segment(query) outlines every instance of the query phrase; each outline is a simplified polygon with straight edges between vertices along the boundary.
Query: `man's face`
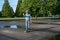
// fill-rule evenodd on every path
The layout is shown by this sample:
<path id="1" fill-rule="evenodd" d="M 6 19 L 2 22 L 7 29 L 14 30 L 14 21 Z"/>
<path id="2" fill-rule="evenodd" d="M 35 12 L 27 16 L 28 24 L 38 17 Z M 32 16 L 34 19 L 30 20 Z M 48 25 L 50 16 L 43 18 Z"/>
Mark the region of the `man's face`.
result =
<path id="1" fill-rule="evenodd" d="M 28 13 L 28 10 L 26 10 L 26 13 Z"/>

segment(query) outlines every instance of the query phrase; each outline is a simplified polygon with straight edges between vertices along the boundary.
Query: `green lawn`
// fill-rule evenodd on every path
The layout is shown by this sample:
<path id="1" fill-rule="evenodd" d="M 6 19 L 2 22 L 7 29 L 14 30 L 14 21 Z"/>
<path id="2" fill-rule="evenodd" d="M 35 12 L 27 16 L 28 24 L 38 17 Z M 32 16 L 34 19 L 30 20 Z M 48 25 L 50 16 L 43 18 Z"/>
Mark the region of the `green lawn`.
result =
<path id="1" fill-rule="evenodd" d="M 18 17 L 20 18 L 0 18 L 0 20 L 4 20 L 8 21 L 15 20 L 24 20 L 26 18 L 22 17 Z M 33 19 L 35 19 L 35 17 L 30 18 Z"/>
<path id="2" fill-rule="evenodd" d="M 24 20 L 24 17 L 21 17 L 17 18 L 0 18 L 0 20 L 4 20 L 8 21 L 15 20 Z M 53 17 L 37 17 L 37 19 L 42 19 L 51 18 L 55 18 Z M 36 17 L 31 17 L 31 19 L 36 19 Z M 54 17 L 57 18 L 59 17 Z"/>
<path id="3" fill-rule="evenodd" d="M 0 20 L 24 20 L 24 18 L 0 18 Z"/>

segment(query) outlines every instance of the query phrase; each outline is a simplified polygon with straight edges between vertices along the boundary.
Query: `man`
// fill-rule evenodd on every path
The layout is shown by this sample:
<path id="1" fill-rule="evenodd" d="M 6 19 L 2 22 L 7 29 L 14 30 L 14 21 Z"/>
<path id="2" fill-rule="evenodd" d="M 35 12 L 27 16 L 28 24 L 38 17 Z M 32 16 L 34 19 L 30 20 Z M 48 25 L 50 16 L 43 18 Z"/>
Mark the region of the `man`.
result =
<path id="1" fill-rule="evenodd" d="M 26 32 L 29 32 L 30 26 L 30 14 L 28 14 L 28 10 L 26 10 L 26 14 L 23 14 L 24 17 L 25 15 L 25 24 Z"/>

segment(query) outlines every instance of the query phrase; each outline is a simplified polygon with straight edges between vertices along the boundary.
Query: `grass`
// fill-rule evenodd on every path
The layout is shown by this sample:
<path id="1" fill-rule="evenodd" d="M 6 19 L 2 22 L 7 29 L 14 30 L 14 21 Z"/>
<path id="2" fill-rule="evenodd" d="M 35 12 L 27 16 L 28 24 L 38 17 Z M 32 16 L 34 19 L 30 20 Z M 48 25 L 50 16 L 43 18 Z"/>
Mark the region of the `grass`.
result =
<path id="1" fill-rule="evenodd" d="M 24 20 L 26 18 L 22 17 L 18 17 L 20 18 L 0 18 L 0 20 L 2 20 L 3 22 L 3 20 L 7 21 L 16 20 Z M 35 19 L 33 16 L 31 19 Z"/>
<path id="2" fill-rule="evenodd" d="M 22 17 L 18 17 L 20 18 L 17 17 L 15 18 L 0 18 L 0 20 L 4 20 L 8 21 L 15 20 L 24 20 L 26 18 Z M 44 19 L 48 18 L 49 19 L 54 18 L 54 17 L 37 17 L 37 19 Z M 31 17 L 32 20 L 36 19 L 36 17 Z M 55 17 L 55 19 L 56 18 L 58 17 Z"/>
<path id="3" fill-rule="evenodd" d="M 10 20 L 8 21 L 13 20 L 24 20 L 24 18 L 0 18 L 0 20 L 8 20 L 6 21 Z"/>

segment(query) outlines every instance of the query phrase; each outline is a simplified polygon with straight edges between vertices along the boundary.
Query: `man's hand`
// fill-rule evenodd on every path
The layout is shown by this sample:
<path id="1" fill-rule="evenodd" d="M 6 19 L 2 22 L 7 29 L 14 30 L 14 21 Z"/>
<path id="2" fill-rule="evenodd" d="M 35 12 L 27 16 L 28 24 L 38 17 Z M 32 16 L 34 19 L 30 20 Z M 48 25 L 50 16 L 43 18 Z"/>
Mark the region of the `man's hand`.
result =
<path id="1" fill-rule="evenodd" d="M 23 15 L 24 17 L 24 12 Z"/>
<path id="2" fill-rule="evenodd" d="M 32 19 L 30 19 L 30 25 L 32 23 Z"/>

